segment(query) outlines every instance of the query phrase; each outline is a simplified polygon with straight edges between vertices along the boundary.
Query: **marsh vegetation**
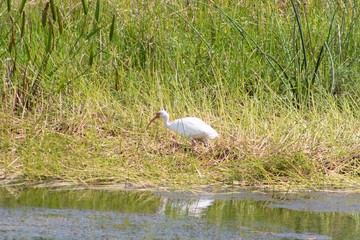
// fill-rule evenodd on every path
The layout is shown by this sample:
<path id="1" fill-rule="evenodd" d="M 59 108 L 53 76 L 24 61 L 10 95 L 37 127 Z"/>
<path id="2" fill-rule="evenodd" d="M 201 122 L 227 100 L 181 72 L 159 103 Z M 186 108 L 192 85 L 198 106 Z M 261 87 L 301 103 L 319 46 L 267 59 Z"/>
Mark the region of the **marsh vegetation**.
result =
<path id="1" fill-rule="evenodd" d="M 7 0 L 0 3 L 1 106 L 0 111 L 0 175 L 3 183 L 34 183 L 48 181 L 66 181 L 78 184 L 129 182 L 145 185 L 163 185 L 181 187 L 203 184 L 248 186 L 302 186 L 313 188 L 350 186 L 358 183 L 360 170 L 359 116 L 360 66 L 359 2 L 354 0 L 336 1 L 284 1 L 280 0 L 264 1 L 144 1 L 122 0 L 43 1 Z M 221 134 L 208 148 L 200 144 L 192 150 L 188 141 L 166 130 L 160 121 L 146 132 L 145 128 L 152 116 L 160 109 L 167 109 L 172 119 L 188 116 L 200 117 Z"/>

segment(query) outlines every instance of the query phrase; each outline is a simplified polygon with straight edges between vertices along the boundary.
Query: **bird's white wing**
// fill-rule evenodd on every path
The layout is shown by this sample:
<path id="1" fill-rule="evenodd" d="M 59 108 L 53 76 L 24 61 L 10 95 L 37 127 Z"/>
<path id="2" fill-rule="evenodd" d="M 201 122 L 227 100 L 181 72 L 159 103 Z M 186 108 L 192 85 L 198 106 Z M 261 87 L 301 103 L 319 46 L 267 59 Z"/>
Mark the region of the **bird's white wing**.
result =
<path id="1" fill-rule="evenodd" d="M 211 139 L 215 138 L 219 135 L 211 126 L 207 124 L 202 120 L 198 118 L 192 117 L 188 117 L 186 118 L 178 119 L 174 121 L 170 124 L 169 128 L 177 133 L 182 136 L 188 138 L 202 138 L 207 137 Z"/>

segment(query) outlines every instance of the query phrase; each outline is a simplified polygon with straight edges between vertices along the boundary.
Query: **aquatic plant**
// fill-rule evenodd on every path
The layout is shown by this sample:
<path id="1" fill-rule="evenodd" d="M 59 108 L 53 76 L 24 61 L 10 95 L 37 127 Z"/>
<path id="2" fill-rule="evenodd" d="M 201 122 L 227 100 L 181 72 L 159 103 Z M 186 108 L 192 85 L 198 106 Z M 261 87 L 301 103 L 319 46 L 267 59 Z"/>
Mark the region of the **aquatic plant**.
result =
<path id="1" fill-rule="evenodd" d="M 174 2 L 156 1 L 61 1 L 35 2 L 10 0 L 0 3 L 0 57 L 1 61 L 0 158 L 0 173 L 4 183 L 17 179 L 26 183 L 44 181 L 69 181 L 80 184 L 131 182 L 147 185 L 173 185 L 180 187 L 203 184 L 250 186 L 292 186 L 299 185 L 314 188 L 355 184 L 359 178 L 359 92 L 359 36 L 355 30 L 359 27 L 359 1 L 320 2 L 316 1 L 245 1 L 178 1 Z M 193 151 L 187 149 L 189 142 L 155 125 L 146 133 L 145 128 L 151 117 L 160 109 L 167 109 L 171 116 L 195 116 L 203 119 L 222 135 L 207 148 L 200 145 Z M 172 150 L 180 142 L 179 151 Z M 14 59 L 5 64 L 4 59 Z"/>

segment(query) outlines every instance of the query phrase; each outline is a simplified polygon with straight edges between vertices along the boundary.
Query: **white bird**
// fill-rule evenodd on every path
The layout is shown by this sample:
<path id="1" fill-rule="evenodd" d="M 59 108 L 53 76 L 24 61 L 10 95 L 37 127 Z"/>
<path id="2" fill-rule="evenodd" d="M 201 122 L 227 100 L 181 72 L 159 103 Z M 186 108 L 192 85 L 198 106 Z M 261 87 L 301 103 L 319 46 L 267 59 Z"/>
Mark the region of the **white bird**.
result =
<path id="1" fill-rule="evenodd" d="M 202 120 L 198 118 L 194 117 L 189 117 L 178 119 L 172 122 L 169 122 L 169 114 L 164 110 L 160 110 L 156 115 L 149 123 L 146 129 L 149 127 L 152 122 L 158 118 L 162 118 L 164 121 L 164 125 L 171 130 L 183 137 L 190 139 L 192 143 L 192 146 L 195 146 L 195 142 L 194 139 L 198 139 L 202 141 L 206 144 L 208 143 L 208 139 L 214 139 L 219 135 L 211 126 L 207 124 Z"/>

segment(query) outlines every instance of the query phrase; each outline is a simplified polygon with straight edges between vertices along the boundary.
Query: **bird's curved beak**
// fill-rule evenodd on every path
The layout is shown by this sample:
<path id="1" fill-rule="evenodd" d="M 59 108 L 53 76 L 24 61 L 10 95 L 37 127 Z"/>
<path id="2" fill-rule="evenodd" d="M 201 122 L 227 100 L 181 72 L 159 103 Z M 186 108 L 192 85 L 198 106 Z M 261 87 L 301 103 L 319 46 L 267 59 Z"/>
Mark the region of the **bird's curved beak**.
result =
<path id="1" fill-rule="evenodd" d="M 147 130 L 151 123 L 158 118 L 160 118 L 160 114 L 159 113 L 157 114 L 156 115 L 149 123 L 146 128 L 146 130 Z"/>

